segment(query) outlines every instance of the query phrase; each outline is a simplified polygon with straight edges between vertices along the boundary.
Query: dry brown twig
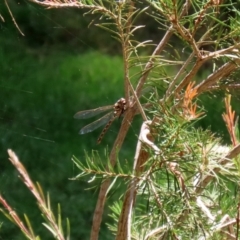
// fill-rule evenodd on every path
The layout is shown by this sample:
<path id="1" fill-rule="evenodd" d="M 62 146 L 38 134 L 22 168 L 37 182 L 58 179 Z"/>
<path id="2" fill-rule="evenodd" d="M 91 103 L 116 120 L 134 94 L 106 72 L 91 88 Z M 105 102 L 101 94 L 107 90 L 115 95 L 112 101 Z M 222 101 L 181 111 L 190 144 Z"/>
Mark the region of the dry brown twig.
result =
<path id="1" fill-rule="evenodd" d="M 125 240 L 131 239 L 131 226 L 132 212 L 137 192 L 137 184 L 141 180 L 137 177 L 141 175 L 143 168 L 145 163 L 149 157 L 149 153 L 144 149 L 143 144 L 149 144 L 153 146 L 152 142 L 147 138 L 151 137 L 149 129 L 149 124 L 151 124 L 151 121 L 145 121 L 142 125 L 140 132 L 139 138 L 134 158 L 133 173 L 136 177 L 131 180 L 128 186 L 126 193 L 124 197 L 122 209 L 119 220 L 118 224 L 118 228 L 117 237 L 119 239 L 127 239 Z M 155 150 L 159 150 L 156 147 Z"/>
<path id="2" fill-rule="evenodd" d="M 240 60 L 238 59 L 234 60 L 227 63 L 226 63 L 219 68 L 211 74 L 204 80 L 198 84 L 195 88 L 197 89 L 198 95 L 210 90 L 209 89 L 210 87 L 215 85 L 217 81 L 221 80 L 221 79 L 225 78 L 233 72 L 238 69 L 239 69 Z"/>
<path id="3" fill-rule="evenodd" d="M 13 151 L 9 149 L 9 151 L 8 149 L 9 159 L 11 162 L 15 167 L 19 173 L 24 183 L 32 193 L 36 199 L 39 206 L 41 210 L 44 215 L 48 220 L 51 227 L 53 229 L 52 233 L 54 233 L 57 240 L 63 240 L 65 239 L 59 227 L 56 222 L 55 218 L 44 197 L 32 181 L 25 168 L 19 160 L 17 156 Z"/>
<path id="4" fill-rule="evenodd" d="M 37 4 L 47 8 L 47 9 L 58 8 L 75 8 L 86 9 L 95 13 L 101 13 L 115 20 L 117 20 L 117 16 L 114 14 L 109 10 L 106 8 L 102 6 L 94 5 L 89 5 L 81 3 L 81 1 L 76 1 L 66 0 L 60 1 L 62 0 L 53 0 L 55 1 L 48 0 L 44 1 L 32 0 L 27 0 L 29 1 Z"/>
<path id="5" fill-rule="evenodd" d="M 4 0 L 4 2 L 7 8 L 10 15 L 15 26 L 21 35 L 24 36 L 23 32 L 22 32 L 17 23 L 13 15 L 9 6 L 7 2 L 7 0 Z M 4 23 L 4 20 L 2 16 L 0 15 L 1 18 Z"/>
<path id="6" fill-rule="evenodd" d="M 224 113 L 222 114 L 223 120 L 224 120 L 228 131 L 230 136 L 231 141 L 234 147 L 235 146 L 238 144 L 237 136 L 236 138 L 235 131 L 235 111 L 232 110 L 231 103 L 231 95 L 227 95 L 229 96 L 225 97 L 225 101 L 226 113 Z"/>
<path id="7" fill-rule="evenodd" d="M 28 229 L 23 223 L 19 216 L 17 215 L 16 210 L 15 212 L 4 198 L 1 194 L 0 196 L 0 202 L 4 207 L 7 211 L 8 213 L 11 217 L 13 221 L 17 226 L 18 224 L 19 229 L 21 229 L 21 230 L 28 239 L 34 239 L 36 238 L 33 233 L 29 230 Z"/>
<path id="8" fill-rule="evenodd" d="M 188 121 L 199 118 L 199 117 L 205 113 L 201 112 L 197 113 L 197 104 L 195 103 L 193 103 L 193 99 L 197 96 L 197 90 L 198 89 L 194 88 L 195 82 L 190 82 L 187 87 L 184 94 L 182 106 L 183 112 L 183 117 Z"/>
<path id="9" fill-rule="evenodd" d="M 5 22 L 5 21 L 1 14 L 0 15 L 0 19 L 3 21 L 1 22 Z"/>

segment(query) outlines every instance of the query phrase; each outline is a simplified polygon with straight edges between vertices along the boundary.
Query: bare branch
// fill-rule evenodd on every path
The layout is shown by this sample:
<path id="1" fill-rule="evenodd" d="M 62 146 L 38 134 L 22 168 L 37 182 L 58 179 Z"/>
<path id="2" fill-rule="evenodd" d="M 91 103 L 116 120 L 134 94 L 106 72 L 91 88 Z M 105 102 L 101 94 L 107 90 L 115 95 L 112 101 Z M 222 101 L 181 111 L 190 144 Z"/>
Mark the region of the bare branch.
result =
<path id="1" fill-rule="evenodd" d="M 21 31 L 16 21 L 15 20 L 15 19 L 11 11 L 7 2 L 7 0 L 4 0 L 6 6 L 11 17 L 14 24 L 18 30 L 21 35 L 24 36 L 23 32 Z"/>
<path id="2" fill-rule="evenodd" d="M 226 77 L 235 70 L 239 68 L 239 66 L 240 60 L 234 60 L 236 61 L 232 61 L 225 64 L 210 75 L 209 74 L 208 78 L 203 81 L 194 88 L 196 88 L 199 95 L 206 91 L 208 91 L 210 87 L 223 78 Z"/>

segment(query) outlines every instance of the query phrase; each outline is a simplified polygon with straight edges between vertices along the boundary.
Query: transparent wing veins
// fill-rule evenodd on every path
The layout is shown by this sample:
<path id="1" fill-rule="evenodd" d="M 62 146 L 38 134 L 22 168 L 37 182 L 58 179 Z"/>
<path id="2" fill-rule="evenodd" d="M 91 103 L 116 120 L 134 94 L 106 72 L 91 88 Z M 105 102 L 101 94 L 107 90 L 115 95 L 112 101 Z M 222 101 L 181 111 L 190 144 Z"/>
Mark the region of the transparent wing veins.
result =
<path id="1" fill-rule="evenodd" d="M 110 112 L 99 119 L 87 125 L 80 130 L 79 134 L 85 134 L 91 132 L 101 126 L 105 124 L 115 117 L 114 114 L 114 112 Z"/>
<path id="2" fill-rule="evenodd" d="M 104 112 L 108 110 L 113 109 L 113 105 L 109 105 L 107 106 L 101 107 L 94 109 L 81 111 L 77 112 L 74 116 L 74 118 L 79 119 L 85 119 L 90 118 Z"/>

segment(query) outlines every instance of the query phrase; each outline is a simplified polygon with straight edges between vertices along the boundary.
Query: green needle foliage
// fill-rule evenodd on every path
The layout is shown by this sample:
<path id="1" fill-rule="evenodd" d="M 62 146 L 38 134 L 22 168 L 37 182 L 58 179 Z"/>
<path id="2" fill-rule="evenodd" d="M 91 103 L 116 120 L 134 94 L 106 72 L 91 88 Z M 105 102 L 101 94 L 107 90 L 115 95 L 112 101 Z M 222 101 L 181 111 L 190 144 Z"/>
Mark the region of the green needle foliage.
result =
<path id="1" fill-rule="evenodd" d="M 125 105 L 115 105 L 115 118 L 123 116 L 122 124 L 110 151 L 106 150 L 103 157 L 93 150 L 92 155 L 87 153 L 85 159 L 72 158 L 79 171 L 76 180 L 89 174 L 91 183 L 102 181 L 94 214 L 90 239 L 98 239 L 107 196 L 114 191 L 118 200 L 110 208 L 114 224 L 107 224 L 117 240 L 147 239 L 238 239 L 240 207 L 239 198 L 239 178 L 240 174 L 238 154 L 240 153 L 240 145 L 238 140 L 235 113 L 232 109 L 230 98 L 226 96 L 225 103 L 226 111 L 223 118 L 231 139 L 232 146 L 224 146 L 221 139 L 209 130 L 198 128 L 196 123 L 208 114 L 198 98 L 214 91 L 230 92 L 240 88 L 238 77 L 240 60 L 239 26 L 240 4 L 231 1 L 211 0 L 202 1 L 148 0 L 144 2 L 128 0 L 124 1 L 99 1 L 63 0 L 47 1 L 28 0 L 45 7 L 52 8 L 71 7 L 85 9 L 87 14 L 100 16 L 97 26 L 106 31 L 118 42 L 121 50 L 123 65 L 123 85 L 115 87 L 124 89 Z M 135 148 L 131 149 L 134 158 L 125 159 L 123 155 L 127 133 L 136 114 L 140 114 L 142 118 L 142 127 L 136 139 Z M 151 26 L 160 37 L 152 39 L 141 33 Z M 152 90 L 142 101 L 140 97 L 145 87 L 150 85 Z M 143 21 L 146 16 L 154 22 Z M 53 232 L 52 227 L 47 228 Z"/>

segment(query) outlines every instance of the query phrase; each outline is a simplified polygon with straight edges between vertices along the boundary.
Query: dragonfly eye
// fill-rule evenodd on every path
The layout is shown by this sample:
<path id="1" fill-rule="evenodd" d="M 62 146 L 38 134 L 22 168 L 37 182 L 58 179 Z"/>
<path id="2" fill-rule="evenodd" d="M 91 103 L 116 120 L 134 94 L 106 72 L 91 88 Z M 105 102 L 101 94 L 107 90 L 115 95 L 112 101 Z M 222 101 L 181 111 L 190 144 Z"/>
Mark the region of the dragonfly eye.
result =
<path id="1" fill-rule="evenodd" d="M 122 112 L 126 110 L 127 108 L 126 100 L 123 98 L 122 98 L 118 100 L 116 104 L 117 106 L 118 104 L 119 110 L 123 111 Z"/>
<path id="2" fill-rule="evenodd" d="M 119 99 L 114 105 L 114 109 L 115 110 L 114 112 L 115 117 L 116 115 L 121 116 L 127 108 L 126 100 L 123 98 Z"/>

